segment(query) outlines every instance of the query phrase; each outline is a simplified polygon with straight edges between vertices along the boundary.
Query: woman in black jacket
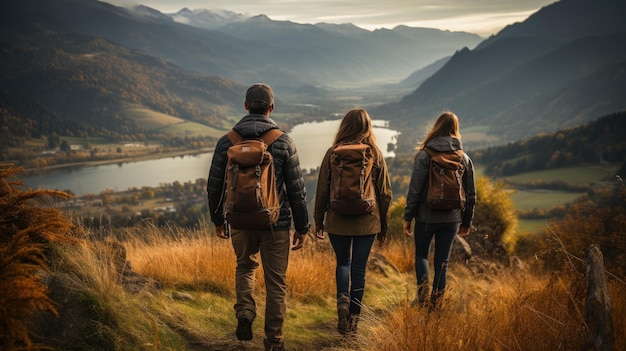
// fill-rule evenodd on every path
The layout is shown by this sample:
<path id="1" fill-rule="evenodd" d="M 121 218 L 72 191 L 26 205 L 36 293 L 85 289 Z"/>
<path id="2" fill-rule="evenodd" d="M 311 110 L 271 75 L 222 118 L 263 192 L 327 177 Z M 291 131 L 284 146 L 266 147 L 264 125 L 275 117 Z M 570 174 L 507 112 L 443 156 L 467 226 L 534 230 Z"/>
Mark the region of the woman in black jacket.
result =
<path id="1" fill-rule="evenodd" d="M 418 148 L 415 160 L 406 201 L 403 229 L 406 235 L 411 236 L 411 221 L 415 219 L 414 235 L 415 243 L 415 267 L 418 287 L 415 303 L 421 306 L 428 306 L 432 310 L 440 304 L 445 291 L 447 267 L 452 244 L 456 234 L 463 236 L 469 235 L 474 213 L 474 207 L 476 200 L 476 192 L 473 163 L 467 154 L 462 153 L 464 170 L 462 182 L 466 200 L 464 208 L 445 210 L 437 210 L 429 208 L 424 200 L 427 189 L 429 174 L 429 165 L 431 158 L 425 148 L 437 152 L 454 152 L 462 149 L 461 137 L 457 115 L 451 112 L 444 112 L 439 116 L 434 125 Z M 435 240 L 434 265 L 435 272 L 430 297 L 428 293 L 429 287 L 429 276 L 428 257 L 433 236 Z"/>

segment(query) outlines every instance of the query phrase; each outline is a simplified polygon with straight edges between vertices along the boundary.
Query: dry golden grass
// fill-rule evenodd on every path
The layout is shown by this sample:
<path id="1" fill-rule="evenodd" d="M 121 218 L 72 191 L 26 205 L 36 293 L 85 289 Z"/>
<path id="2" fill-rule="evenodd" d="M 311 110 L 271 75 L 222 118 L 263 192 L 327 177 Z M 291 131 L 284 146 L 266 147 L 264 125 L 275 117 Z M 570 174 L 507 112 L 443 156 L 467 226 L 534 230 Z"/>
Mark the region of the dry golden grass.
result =
<path id="1" fill-rule="evenodd" d="M 401 241 L 397 240 L 390 243 L 386 245 L 378 251 L 388 260 L 401 272 L 414 272 L 415 253 L 414 252 L 413 246 L 410 242 L 412 241 Z"/>
<path id="2" fill-rule="evenodd" d="M 3 350 L 26 349 L 38 349 L 43 347 L 32 343 L 25 321 L 36 311 L 46 310 L 56 313 L 53 303 L 47 295 L 47 289 L 41 282 L 37 271 L 46 269 L 44 251 L 47 243 L 72 240 L 68 234 L 72 226 L 70 221 L 61 215 L 58 210 L 40 206 L 55 197 L 64 199 L 70 195 L 61 192 L 42 190 L 22 190 L 23 182 L 15 177 L 23 170 L 8 164 L 0 164 L 0 344 Z"/>
<path id="3" fill-rule="evenodd" d="M 561 271 L 548 275 L 539 275 L 528 272 L 500 269 L 487 274 L 476 274 L 460 263 L 451 263 L 447 292 L 442 308 L 432 313 L 410 305 L 415 291 L 412 247 L 407 248 L 400 242 L 393 242 L 384 247 L 375 247 L 373 252 L 381 254 L 400 271 L 398 280 L 389 279 L 369 270 L 362 319 L 357 337 L 336 341 L 335 345 L 324 350 L 386 350 L 390 351 L 427 350 L 576 350 L 586 347 L 590 339 L 586 330 L 584 284 L 584 273 L 570 264 Z M 172 233 L 153 228 L 134 233 L 126 243 L 129 260 L 137 271 L 160 280 L 170 286 L 212 287 L 211 291 L 227 296 L 234 291 L 234 255 L 229 241 L 218 239 L 208 231 L 196 230 L 171 238 Z M 309 239 L 301 252 L 292 252 L 288 271 L 289 303 L 297 312 L 309 303 L 330 311 L 324 313 L 331 316 L 327 324 L 334 324 L 334 257 L 329 243 Z M 621 318 L 626 312 L 622 297 L 626 292 L 626 284 L 616 279 L 610 279 L 610 287 L 613 299 L 613 310 L 617 349 L 624 348 L 625 322 Z M 322 339 L 333 340 L 333 335 L 327 335 L 328 329 L 309 331 L 326 335 Z M 257 279 L 258 289 L 263 291 L 263 280 Z M 263 274 L 259 268 L 259 279 Z"/>
<path id="4" fill-rule="evenodd" d="M 547 276 L 528 274 L 501 273 L 488 278 L 476 276 L 460 266 L 454 266 L 450 274 L 449 288 L 442 309 L 429 313 L 426 309 L 411 306 L 408 299 L 398 302 L 398 307 L 392 307 L 385 311 L 370 312 L 363 315 L 361 326 L 363 331 L 351 344 L 352 348 L 365 351 L 452 350 L 578 350 L 587 348 L 591 339 L 586 330 L 583 277 L 580 272 L 570 271 Z M 615 350 L 625 349 L 625 334 L 623 316 L 626 312 L 622 298 L 626 292 L 626 285 L 622 281 L 610 280 L 610 287 L 613 303 L 613 317 L 616 342 Z"/>
<path id="5" fill-rule="evenodd" d="M 198 229 L 158 228 L 148 225 L 136 226 L 123 233 L 126 256 L 134 271 L 157 280 L 167 289 L 130 294 L 120 285 L 119 263 L 107 241 L 86 240 L 66 235 L 73 228 L 69 220 L 54 210 L 35 206 L 41 197 L 61 195 L 54 192 L 20 191 L 20 181 L 6 180 L 15 174 L 15 169 L 0 167 L 0 265 L 4 268 L 0 273 L 0 344 L 6 350 L 36 348 L 29 340 L 23 318 L 37 310 L 55 310 L 34 272 L 45 267 L 43 251 L 50 242 L 69 242 L 52 246 L 55 260 L 50 261 L 51 274 L 64 274 L 81 288 L 80 295 L 93 308 L 94 332 L 85 336 L 85 344 L 94 349 L 125 350 L 135 349 L 168 350 L 191 350 L 190 342 L 211 349 L 229 349 L 235 341 L 230 339 L 235 323 L 232 311 L 234 288 L 235 259 L 230 241 L 216 238 L 206 223 Z M 287 275 L 289 315 L 284 328 L 288 342 L 299 349 L 383 351 L 434 350 L 589 350 L 590 337 L 586 323 L 584 268 L 572 255 L 566 254 L 571 260 L 548 275 L 497 267 L 479 275 L 460 263 L 451 263 L 447 290 L 442 308 L 432 313 L 411 305 L 415 289 L 412 244 L 396 237 L 387 246 L 373 248 L 373 255 L 381 255 L 399 271 L 392 274 L 374 269 L 368 271 L 363 312 L 357 337 L 344 338 L 335 333 L 335 257 L 329 243 L 309 237 L 303 250 L 291 252 Z M 626 350 L 626 282 L 618 275 L 608 274 L 616 350 Z M 174 301 L 168 290 L 187 290 L 196 298 L 192 301 Z M 257 273 L 257 289 L 261 294 L 264 289 L 261 268 Z M 262 321 L 255 324 L 255 333 L 262 333 Z"/>
<path id="6" fill-rule="evenodd" d="M 213 292 L 228 296 L 234 294 L 235 258 L 232 246 L 230 241 L 217 238 L 209 229 L 178 229 L 170 232 L 148 225 L 127 230 L 125 243 L 128 259 L 134 271 L 159 280 L 166 288 L 191 288 L 195 290 Z M 288 294 L 303 299 L 324 299 L 335 294 L 334 273 L 334 258 L 332 251 L 314 249 L 325 245 L 317 243 L 313 244 L 310 237 L 302 250 L 291 252 L 287 274 Z M 257 289 L 264 289 L 263 272 L 261 266 L 256 273 Z"/>
<path id="7" fill-rule="evenodd" d="M 201 230 L 191 230 L 179 229 L 175 231 L 169 231 L 157 228 L 151 225 L 145 225 L 127 229 L 125 244 L 127 252 L 127 258 L 134 271 L 156 279 L 167 288 L 191 288 L 202 291 L 211 291 L 228 294 L 234 290 L 234 269 L 235 265 L 232 250 L 227 240 L 222 241 Z"/>

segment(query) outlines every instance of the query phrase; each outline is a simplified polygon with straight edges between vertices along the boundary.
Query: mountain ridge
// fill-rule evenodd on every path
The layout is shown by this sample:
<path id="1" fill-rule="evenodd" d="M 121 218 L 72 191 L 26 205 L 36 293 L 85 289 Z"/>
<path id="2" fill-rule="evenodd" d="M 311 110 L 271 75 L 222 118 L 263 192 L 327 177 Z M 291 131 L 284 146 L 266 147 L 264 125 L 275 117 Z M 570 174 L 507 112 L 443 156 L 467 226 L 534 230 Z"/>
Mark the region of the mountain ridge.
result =
<path id="1" fill-rule="evenodd" d="M 531 27 L 525 22 L 510 26 L 472 49 L 467 48 L 457 51 L 444 66 L 422 83 L 419 87 L 396 103 L 391 103 L 376 107 L 372 112 L 378 118 L 390 120 L 393 128 L 405 131 L 399 140 L 399 150 L 411 150 L 422 130 L 410 126 L 418 126 L 431 120 L 443 110 L 451 110 L 459 115 L 462 128 L 484 130 L 500 144 L 530 136 L 536 133 L 553 131 L 560 127 L 585 123 L 606 114 L 626 109 L 626 78 L 623 73 L 626 68 L 626 54 L 623 44 L 626 40 L 626 26 L 619 19 L 620 13 L 626 12 L 626 3 L 610 0 L 564 0 L 543 8 L 528 19 L 540 18 L 551 24 L 541 32 L 534 23 Z M 600 11 L 604 16 L 602 29 L 585 32 L 577 28 L 568 35 L 551 33 L 552 24 L 550 17 L 559 17 L 553 21 L 573 22 L 579 16 L 565 17 L 569 13 L 585 13 L 606 5 L 613 11 Z M 470 148 L 483 147 L 495 142 L 483 140 L 468 141 L 464 145 Z M 581 28 L 587 28 L 589 24 L 581 24 Z M 617 7 L 625 11 L 615 12 Z M 594 17 L 593 23 L 600 20 Z"/>

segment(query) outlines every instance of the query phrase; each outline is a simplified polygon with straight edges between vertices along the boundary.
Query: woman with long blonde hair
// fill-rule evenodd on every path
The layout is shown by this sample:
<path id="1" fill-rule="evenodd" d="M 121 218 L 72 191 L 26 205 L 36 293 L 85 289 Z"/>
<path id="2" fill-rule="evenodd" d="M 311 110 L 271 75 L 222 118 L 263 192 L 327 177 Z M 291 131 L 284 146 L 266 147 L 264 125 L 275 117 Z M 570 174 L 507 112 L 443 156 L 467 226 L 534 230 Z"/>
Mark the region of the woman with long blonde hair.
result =
<path id="1" fill-rule="evenodd" d="M 415 268 L 418 288 L 414 304 L 421 306 L 428 306 L 430 311 L 439 306 L 442 300 L 446 285 L 446 273 L 452 244 L 456 235 L 463 236 L 469 235 L 474 213 L 474 207 L 476 200 L 476 193 L 473 163 L 467 154 L 463 151 L 458 117 L 454 113 L 446 111 L 439 116 L 423 141 L 419 146 L 416 154 L 405 206 L 403 231 L 409 236 L 414 236 L 415 244 Z M 465 194 L 465 204 L 463 208 L 448 209 L 444 210 L 430 208 L 425 201 L 429 175 L 429 165 L 431 161 L 431 153 L 445 153 L 458 155 L 464 169 L 461 183 Z M 433 236 L 435 241 L 434 264 L 434 279 L 431 292 L 429 297 L 429 274 L 428 261 L 431 243 Z M 411 232 L 411 221 L 415 219 L 414 235 Z"/>
<path id="2" fill-rule="evenodd" d="M 366 264 L 374 241 L 377 237 L 379 243 L 385 243 L 388 223 L 388 211 L 391 198 L 391 186 L 385 159 L 376 144 L 370 116 L 364 109 L 356 108 L 347 112 L 343 118 L 335 137 L 334 144 L 327 151 L 321 164 L 317 186 L 314 215 L 316 235 L 318 239 L 324 239 L 327 232 L 336 256 L 336 270 L 338 331 L 343 334 L 356 332 L 356 326 L 361 310 L 365 281 Z M 369 154 L 372 159 L 371 180 L 375 195 L 371 213 L 346 215 L 343 209 L 331 206 L 331 179 L 335 176 L 331 162 L 336 145 L 350 145 L 359 143 L 369 145 Z"/>

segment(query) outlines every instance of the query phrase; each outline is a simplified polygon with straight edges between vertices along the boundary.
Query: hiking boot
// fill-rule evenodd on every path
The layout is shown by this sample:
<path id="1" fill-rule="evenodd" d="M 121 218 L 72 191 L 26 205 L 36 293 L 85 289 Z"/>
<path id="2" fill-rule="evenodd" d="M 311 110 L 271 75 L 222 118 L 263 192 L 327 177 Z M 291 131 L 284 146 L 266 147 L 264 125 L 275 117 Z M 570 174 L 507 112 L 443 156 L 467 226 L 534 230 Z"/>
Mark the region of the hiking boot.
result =
<path id="1" fill-rule="evenodd" d="M 238 318 L 238 323 L 236 331 L 236 336 L 238 340 L 252 340 L 253 336 L 252 329 L 252 323 L 249 319 L 245 318 L 240 318 L 239 320 Z"/>
<path id="2" fill-rule="evenodd" d="M 351 314 L 348 320 L 348 327 L 346 333 L 346 334 L 355 336 L 357 332 L 357 326 L 359 321 L 360 315 L 358 314 Z"/>
<path id="3" fill-rule="evenodd" d="M 428 312 L 432 312 L 441 308 L 443 297 L 443 290 L 442 292 L 434 293 L 431 296 Z"/>
<path id="4" fill-rule="evenodd" d="M 425 285 L 428 283 L 426 283 L 419 285 L 416 294 L 416 296 L 412 303 L 412 306 L 417 306 L 423 308 L 423 307 L 427 307 L 429 305 L 428 292 L 429 294 L 428 287 Z"/>
<path id="5" fill-rule="evenodd" d="M 339 334 L 346 334 L 348 326 L 349 311 L 349 307 L 350 301 L 348 296 L 341 295 L 337 302 L 338 322 L 337 327 Z"/>
<path id="6" fill-rule="evenodd" d="M 264 339 L 264 345 L 265 351 L 285 351 L 284 343 L 281 341 L 271 341 L 267 339 Z"/>

